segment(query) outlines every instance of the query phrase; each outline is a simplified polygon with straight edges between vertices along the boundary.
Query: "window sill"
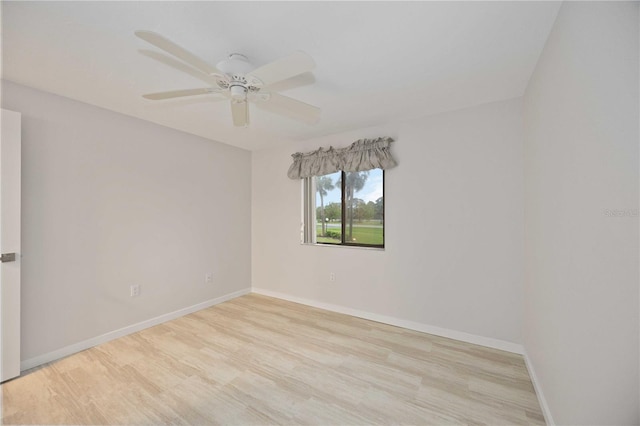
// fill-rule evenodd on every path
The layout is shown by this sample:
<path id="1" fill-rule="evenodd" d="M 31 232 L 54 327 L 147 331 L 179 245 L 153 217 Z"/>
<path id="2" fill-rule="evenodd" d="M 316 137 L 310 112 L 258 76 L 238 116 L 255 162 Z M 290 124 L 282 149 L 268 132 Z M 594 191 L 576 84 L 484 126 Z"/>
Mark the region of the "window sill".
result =
<path id="1" fill-rule="evenodd" d="M 329 244 L 307 243 L 299 243 L 303 246 L 326 247 L 330 248 L 351 249 L 355 249 L 371 251 L 380 251 L 384 252 L 386 248 L 375 247 L 353 246 L 347 245 Z"/>

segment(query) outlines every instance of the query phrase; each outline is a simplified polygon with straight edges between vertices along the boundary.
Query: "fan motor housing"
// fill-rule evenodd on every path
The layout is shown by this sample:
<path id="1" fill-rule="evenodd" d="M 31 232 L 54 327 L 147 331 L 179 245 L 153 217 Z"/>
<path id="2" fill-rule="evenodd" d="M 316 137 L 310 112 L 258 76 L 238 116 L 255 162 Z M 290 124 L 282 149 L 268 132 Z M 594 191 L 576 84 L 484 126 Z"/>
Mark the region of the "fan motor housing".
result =
<path id="1" fill-rule="evenodd" d="M 215 74 L 216 79 L 219 87 L 223 89 L 228 89 L 232 98 L 237 101 L 244 101 L 248 92 L 256 92 L 260 90 L 259 86 L 261 82 L 255 78 L 249 83 L 245 75 L 254 69 L 253 65 L 249 62 L 247 56 L 237 53 L 231 53 L 227 59 L 219 62 L 216 66 L 225 75 Z"/>

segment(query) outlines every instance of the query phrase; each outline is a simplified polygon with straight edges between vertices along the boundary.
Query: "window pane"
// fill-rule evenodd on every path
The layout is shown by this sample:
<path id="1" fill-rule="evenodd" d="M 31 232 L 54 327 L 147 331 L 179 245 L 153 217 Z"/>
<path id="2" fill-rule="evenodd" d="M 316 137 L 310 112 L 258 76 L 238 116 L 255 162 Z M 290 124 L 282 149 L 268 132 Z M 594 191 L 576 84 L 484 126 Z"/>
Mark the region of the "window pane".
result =
<path id="1" fill-rule="evenodd" d="M 315 178 L 316 194 L 316 242 L 321 243 L 328 243 L 341 244 L 341 229 L 342 225 L 341 218 L 342 213 L 341 206 L 341 171 L 327 175 L 321 176 Z"/>
<path id="2" fill-rule="evenodd" d="M 368 171 L 360 172 L 347 172 L 345 186 L 345 243 L 371 245 L 384 245 L 383 175 L 383 171 L 379 168 Z"/>

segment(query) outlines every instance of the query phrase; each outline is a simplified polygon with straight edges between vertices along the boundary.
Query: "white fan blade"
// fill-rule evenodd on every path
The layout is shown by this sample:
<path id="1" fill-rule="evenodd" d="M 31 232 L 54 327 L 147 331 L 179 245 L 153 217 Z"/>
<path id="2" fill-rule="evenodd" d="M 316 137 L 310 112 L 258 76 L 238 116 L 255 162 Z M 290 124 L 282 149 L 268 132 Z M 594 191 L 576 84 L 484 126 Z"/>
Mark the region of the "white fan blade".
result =
<path id="1" fill-rule="evenodd" d="M 179 90 L 163 92 L 148 94 L 143 95 L 144 98 L 152 100 L 160 100 L 181 97 L 209 94 L 215 94 L 221 92 L 221 89 L 207 88 L 199 88 L 197 89 L 191 89 Z"/>
<path id="2" fill-rule="evenodd" d="M 247 74 L 247 79 L 251 84 L 258 83 L 250 81 L 252 77 L 260 81 L 264 87 L 300 74 L 311 71 L 315 68 L 315 62 L 308 54 L 299 51 L 290 55 L 260 67 Z"/>
<path id="3" fill-rule="evenodd" d="M 268 99 L 264 101 L 255 102 L 257 106 L 263 109 L 286 116 L 293 119 L 309 124 L 316 124 L 320 118 L 321 109 L 319 108 L 280 94 L 274 93 L 270 93 Z"/>
<path id="4" fill-rule="evenodd" d="M 245 101 L 239 102 L 235 102 L 231 101 L 231 108 L 234 126 L 240 127 L 244 127 L 249 125 L 249 116 L 248 103 Z"/>
<path id="5" fill-rule="evenodd" d="M 136 31 L 135 35 L 153 45 L 178 58 L 201 71 L 207 74 L 213 74 L 220 73 L 216 68 L 180 46 L 158 34 L 150 31 Z"/>
<path id="6" fill-rule="evenodd" d="M 314 75 L 310 72 L 306 72 L 296 76 L 274 83 L 263 89 L 275 92 L 280 92 L 312 84 L 316 81 Z"/>
<path id="7" fill-rule="evenodd" d="M 147 50 L 139 50 L 138 52 L 145 56 L 153 59 L 180 71 L 188 74 L 204 82 L 213 86 L 217 85 L 217 79 L 206 74 L 184 63 L 157 51 Z"/>

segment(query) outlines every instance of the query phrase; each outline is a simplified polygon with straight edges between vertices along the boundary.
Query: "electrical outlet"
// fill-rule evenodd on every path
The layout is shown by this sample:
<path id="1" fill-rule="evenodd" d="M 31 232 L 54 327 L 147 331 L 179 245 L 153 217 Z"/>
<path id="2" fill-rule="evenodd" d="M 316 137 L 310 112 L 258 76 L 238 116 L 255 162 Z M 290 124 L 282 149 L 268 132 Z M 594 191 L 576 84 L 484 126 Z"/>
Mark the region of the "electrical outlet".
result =
<path id="1" fill-rule="evenodd" d="M 335 282 L 336 280 L 336 278 L 335 273 L 331 272 L 329 275 L 329 281 L 331 282 Z"/>
<path id="2" fill-rule="evenodd" d="M 130 295 L 131 297 L 135 297 L 139 296 L 140 292 L 140 285 L 132 285 L 130 288 Z"/>
<path id="3" fill-rule="evenodd" d="M 210 272 L 205 274 L 205 283 L 209 284 L 213 283 L 213 273 Z"/>

